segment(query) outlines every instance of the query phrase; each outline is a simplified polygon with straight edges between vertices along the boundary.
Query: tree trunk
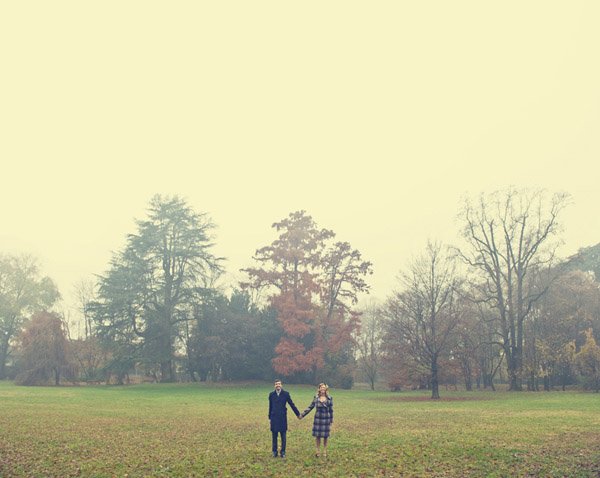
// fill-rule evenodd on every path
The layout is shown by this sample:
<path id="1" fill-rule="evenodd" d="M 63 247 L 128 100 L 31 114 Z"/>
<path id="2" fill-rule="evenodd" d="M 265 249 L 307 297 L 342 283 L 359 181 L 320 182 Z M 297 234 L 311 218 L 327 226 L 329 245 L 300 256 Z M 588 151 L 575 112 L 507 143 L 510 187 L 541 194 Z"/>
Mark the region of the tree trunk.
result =
<path id="1" fill-rule="evenodd" d="M 522 391 L 522 386 L 520 378 L 518 375 L 517 358 L 517 352 L 513 349 L 510 357 L 507 361 L 509 377 L 509 391 Z"/>
<path id="2" fill-rule="evenodd" d="M 472 391 L 472 383 L 473 381 L 472 376 L 472 372 L 470 364 L 468 360 L 463 361 L 463 374 L 465 382 L 465 387 L 467 391 Z"/>
<path id="3" fill-rule="evenodd" d="M 547 374 L 544 378 L 544 390 L 546 391 L 550 391 L 550 378 Z"/>
<path id="4" fill-rule="evenodd" d="M 519 391 L 523 391 L 522 382 L 523 358 L 523 327 L 522 320 L 519 320 L 517 326 L 517 340 L 515 350 L 515 359 L 514 363 L 515 369 L 515 375 L 517 379 L 517 387 L 515 390 Z"/>
<path id="5" fill-rule="evenodd" d="M 431 367 L 431 386 L 432 392 L 431 399 L 439 399 L 440 397 L 439 393 L 438 370 L 437 361 L 437 357 L 432 360 Z"/>
<path id="6" fill-rule="evenodd" d="M 494 391 L 495 391 L 494 380 L 494 374 L 492 373 L 484 373 L 482 378 L 483 380 L 483 386 L 485 390 L 488 386 L 489 387 Z"/>
<path id="7" fill-rule="evenodd" d="M 533 372 L 531 372 L 529 378 L 527 382 L 527 390 L 530 391 L 536 391 L 535 381 L 535 377 Z"/>
<path id="8" fill-rule="evenodd" d="M 0 344 L 0 380 L 6 378 L 6 362 L 8 354 L 8 337 L 5 337 Z"/>
<path id="9" fill-rule="evenodd" d="M 172 361 L 170 360 L 166 360 L 168 361 L 161 362 L 160 366 L 161 368 L 161 382 L 163 383 L 174 382 L 174 376 L 173 372 Z"/>
<path id="10" fill-rule="evenodd" d="M 5 359 L 2 359 L 1 355 L 0 358 L 0 380 L 6 378 L 6 366 Z"/>

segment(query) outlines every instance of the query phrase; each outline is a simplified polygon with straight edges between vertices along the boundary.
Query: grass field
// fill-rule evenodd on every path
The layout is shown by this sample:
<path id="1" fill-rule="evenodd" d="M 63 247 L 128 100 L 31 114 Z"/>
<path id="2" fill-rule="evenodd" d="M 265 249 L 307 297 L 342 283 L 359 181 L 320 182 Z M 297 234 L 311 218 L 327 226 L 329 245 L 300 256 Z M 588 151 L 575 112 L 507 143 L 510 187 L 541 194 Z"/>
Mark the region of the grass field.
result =
<path id="1" fill-rule="evenodd" d="M 290 412 L 286 460 L 271 458 L 267 410 L 268 385 L 201 385 L 197 384 L 38 388 L 17 387 L 8 382 L 0 382 L 0 476 L 107 476 L 281 476 L 487 476 L 600 477 L 600 394 L 574 392 L 526 393 L 444 392 L 440 402 L 426 400 L 427 395 L 414 392 L 399 393 L 332 390 L 335 407 L 335 423 L 327 459 L 314 457 L 314 443 L 311 435 L 312 415 L 299 422 Z M 309 386 L 286 386 L 301 411 L 310 403 L 313 391 Z"/>

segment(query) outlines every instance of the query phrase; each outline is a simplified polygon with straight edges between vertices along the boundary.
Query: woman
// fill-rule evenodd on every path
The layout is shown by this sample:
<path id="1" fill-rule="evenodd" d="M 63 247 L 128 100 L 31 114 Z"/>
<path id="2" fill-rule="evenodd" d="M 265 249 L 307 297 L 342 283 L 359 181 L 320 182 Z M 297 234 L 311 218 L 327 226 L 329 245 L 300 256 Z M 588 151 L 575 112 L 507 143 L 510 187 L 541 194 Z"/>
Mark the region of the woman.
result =
<path id="1" fill-rule="evenodd" d="M 316 456 L 319 457 L 320 453 L 321 438 L 323 438 L 323 456 L 327 457 L 327 448 L 328 438 L 330 434 L 333 423 L 333 403 L 332 398 L 328 393 L 328 386 L 324 383 L 320 383 L 318 387 L 317 394 L 308 408 L 301 413 L 299 417 L 301 419 L 309 413 L 312 409 L 316 407 L 315 415 L 313 425 L 312 435 L 316 438 Z"/>

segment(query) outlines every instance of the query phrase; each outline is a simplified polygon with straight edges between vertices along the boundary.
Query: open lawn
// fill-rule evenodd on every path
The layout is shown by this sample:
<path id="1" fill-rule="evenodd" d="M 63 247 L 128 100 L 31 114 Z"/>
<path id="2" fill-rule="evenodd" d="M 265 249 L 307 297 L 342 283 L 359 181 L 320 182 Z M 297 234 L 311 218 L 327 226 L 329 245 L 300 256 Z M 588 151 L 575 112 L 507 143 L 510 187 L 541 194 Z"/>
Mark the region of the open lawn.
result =
<path id="1" fill-rule="evenodd" d="M 38 388 L 17 387 L 7 382 L 0 382 L 0 476 L 130 476 L 345 476 L 489 476 L 600 477 L 600 394 L 574 392 L 530 393 L 442 392 L 442 401 L 435 402 L 425 399 L 427 395 L 415 392 L 400 393 L 332 390 L 335 408 L 335 423 L 327 459 L 315 458 L 311 430 L 313 413 L 300 422 L 288 411 L 289 422 L 287 459 L 273 459 L 270 453 L 270 435 L 267 417 L 269 385 L 246 384 L 230 385 L 195 384 Z M 310 387 L 289 385 L 287 389 L 301 411 L 309 404 L 314 390 Z"/>

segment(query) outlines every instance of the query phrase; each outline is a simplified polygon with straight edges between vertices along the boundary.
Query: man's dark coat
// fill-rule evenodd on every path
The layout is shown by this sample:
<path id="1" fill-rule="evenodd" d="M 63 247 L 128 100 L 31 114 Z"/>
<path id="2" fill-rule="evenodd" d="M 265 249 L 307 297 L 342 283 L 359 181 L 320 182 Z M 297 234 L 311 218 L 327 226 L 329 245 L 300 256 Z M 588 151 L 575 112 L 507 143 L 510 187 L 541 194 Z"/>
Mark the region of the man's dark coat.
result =
<path id="1" fill-rule="evenodd" d="M 282 389 L 278 397 L 276 391 L 272 391 L 269 395 L 269 412 L 270 428 L 272 432 L 283 432 L 287 431 L 287 410 L 286 403 L 288 403 L 297 417 L 300 413 L 299 411 L 293 402 L 288 392 Z"/>

